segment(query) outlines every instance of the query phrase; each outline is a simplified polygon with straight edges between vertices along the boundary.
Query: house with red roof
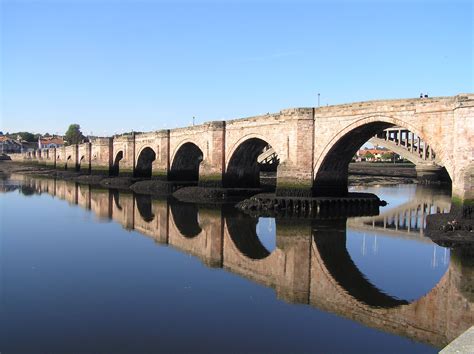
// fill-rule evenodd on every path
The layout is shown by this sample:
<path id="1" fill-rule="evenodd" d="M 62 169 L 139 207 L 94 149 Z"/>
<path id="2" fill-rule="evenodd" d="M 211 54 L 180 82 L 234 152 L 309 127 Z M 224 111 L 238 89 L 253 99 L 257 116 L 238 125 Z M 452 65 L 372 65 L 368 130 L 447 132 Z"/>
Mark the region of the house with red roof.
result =
<path id="1" fill-rule="evenodd" d="M 39 149 L 48 148 L 56 148 L 64 146 L 64 141 L 62 137 L 54 136 L 52 137 L 40 137 L 38 140 L 38 147 Z"/>

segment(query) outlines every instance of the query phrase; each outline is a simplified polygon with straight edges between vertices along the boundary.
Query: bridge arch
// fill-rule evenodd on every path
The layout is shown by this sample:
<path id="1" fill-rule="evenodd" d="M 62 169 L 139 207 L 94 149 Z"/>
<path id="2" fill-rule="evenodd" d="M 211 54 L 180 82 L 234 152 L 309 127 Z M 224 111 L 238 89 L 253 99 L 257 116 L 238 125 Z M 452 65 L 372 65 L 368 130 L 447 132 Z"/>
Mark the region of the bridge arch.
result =
<path id="1" fill-rule="evenodd" d="M 85 155 L 81 155 L 83 156 L 80 156 L 78 164 L 78 170 L 82 169 L 81 168 L 82 163 L 85 161 Z"/>
<path id="2" fill-rule="evenodd" d="M 140 151 L 137 156 L 138 156 L 135 169 L 135 176 L 138 177 L 151 178 L 152 174 L 152 165 L 156 158 L 156 154 L 153 148 L 149 146 L 144 146 Z"/>
<path id="3" fill-rule="evenodd" d="M 113 176 L 118 176 L 120 172 L 120 162 L 123 158 L 124 157 L 124 153 L 123 150 L 119 150 L 115 155 L 113 162 L 113 165 L 111 166 L 110 175 Z"/>
<path id="4" fill-rule="evenodd" d="M 407 148 L 398 145 L 394 142 L 390 140 L 385 140 L 380 138 L 378 136 L 370 138 L 368 142 L 378 146 L 382 146 L 386 148 L 392 152 L 400 156 L 416 165 L 431 164 L 435 163 L 435 159 L 430 156 L 430 160 L 425 160 L 418 154 L 410 152 Z M 409 132 L 408 130 L 405 131 Z M 386 130 L 383 131 L 386 132 Z M 431 150 L 431 148 L 428 149 Z"/>
<path id="5" fill-rule="evenodd" d="M 258 134 L 250 134 L 243 137 L 236 142 L 229 151 L 226 163 L 225 174 L 223 183 L 225 187 L 240 187 L 244 188 L 255 187 L 260 187 L 260 167 L 258 161 L 258 157 L 263 153 L 265 148 L 270 148 L 280 159 L 280 155 L 276 149 L 276 145 L 272 145 L 272 140 Z"/>
<path id="6" fill-rule="evenodd" d="M 439 159 L 439 163 L 445 167 L 452 180 L 453 170 L 450 161 L 443 156 L 443 151 L 440 147 L 437 140 L 431 137 L 427 137 L 422 130 L 404 121 L 388 116 L 380 116 L 379 115 L 362 118 L 343 128 L 334 135 L 316 157 L 313 179 L 313 195 L 316 196 L 343 196 L 347 194 L 347 189 L 348 167 L 352 158 L 360 147 L 378 133 L 388 128 L 395 126 L 399 126 L 410 131 L 420 137 L 432 147 Z"/>
<path id="7" fill-rule="evenodd" d="M 71 163 L 69 162 L 72 161 L 72 156 L 70 155 L 68 156 L 67 156 L 65 164 L 65 170 L 68 170 L 69 166 L 67 166 Z"/>
<path id="8" fill-rule="evenodd" d="M 173 181 L 193 181 L 197 182 L 199 179 L 199 171 L 200 165 L 204 158 L 204 154 L 201 148 L 195 143 L 191 141 L 185 141 L 178 146 L 173 155 L 172 162 L 168 177 Z"/>

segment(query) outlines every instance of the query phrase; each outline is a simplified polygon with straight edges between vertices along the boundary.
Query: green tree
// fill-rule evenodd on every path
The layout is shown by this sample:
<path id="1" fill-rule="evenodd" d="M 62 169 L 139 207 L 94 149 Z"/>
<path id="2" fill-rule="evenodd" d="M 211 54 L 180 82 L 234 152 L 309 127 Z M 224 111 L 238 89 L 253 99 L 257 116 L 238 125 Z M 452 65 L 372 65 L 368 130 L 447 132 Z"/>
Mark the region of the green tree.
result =
<path id="1" fill-rule="evenodd" d="M 383 160 L 392 160 L 394 155 L 393 152 L 387 152 L 383 153 L 381 157 L 382 157 Z"/>
<path id="2" fill-rule="evenodd" d="M 374 158 L 375 157 L 374 154 L 370 153 L 372 152 L 366 152 L 368 153 L 364 154 L 364 156 L 366 160 L 370 160 Z"/>
<path id="3" fill-rule="evenodd" d="M 80 125 L 78 124 L 71 124 L 65 134 L 65 139 L 68 145 L 73 144 L 77 144 L 81 143 L 84 138 L 85 140 L 85 138 L 80 129 Z"/>
<path id="4" fill-rule="evenodd" d="M 12 133 L 11 135 L 16 135 L 12 138 L 16 138 L 16 136 L 20 136 L 22 141 L 23 140 L 29 142 L 34 142 L 38 140 L 35 137 L 35 135 L 29 132 L 20 132 L 16 133 Z"/>

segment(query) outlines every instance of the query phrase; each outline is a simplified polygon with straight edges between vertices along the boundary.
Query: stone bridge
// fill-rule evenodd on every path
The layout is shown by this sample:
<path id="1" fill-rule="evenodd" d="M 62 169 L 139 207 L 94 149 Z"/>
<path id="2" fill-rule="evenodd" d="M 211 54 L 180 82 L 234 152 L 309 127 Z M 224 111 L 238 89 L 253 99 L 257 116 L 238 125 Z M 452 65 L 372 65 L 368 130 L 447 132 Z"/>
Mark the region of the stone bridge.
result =
<path id="1" fill-rule="evenodd" d="M 417 173 L 417 177 L 423 180 L 430 179 L 445 179 L 445 173 L 443 173 L 443 163 L 438 160 L 434 151 L 428 144 L 428 143 L 414 133 L 400 127 L 391 127 L 380 132 L 370 139 L 369 142 L 375 145 L 383 146 L 415 164 Z"/>
<path id="2" fill-rule="evenodd" d="M 120 193 L 109 190 L 96 190 L 88 186 L 70 182 L 26 177 L 25 183 L 39 193 L 45 192 L 92 211 L 101 219 L 116 221 L 128 230 L 134 230 L 149 237 L 159 244 L 168 245 L 199 258 L 209 267 L 222 267 L 232 272 L 274 289 L 279 298 L 289 302 L 307 304 L 377 329 L 403 336 L 442 348 L 474 323 L 474 297 L 472 282 L 474 270 L 463 257 L 452 257 L 448 270 L 430 292 L 413 301 L 395 298 L 381 291 L 366 278 L 357 267 L 346 248 L 346 219 L 321 220 L 277 219 L 276 227 L 276 249 L 268 251 L 258 238 L 256 231 L 257 220 L 239 213 L 235 210 L 199 208 L 195 205 L 183 203 L 171 204 L 164 200 L 154 200 L 147 196 L 139 196 L 129 193 Z"/>
<path id="3" fill-rule="evenodd" d="M 433 214 L 445 214 L 450 212 L 451 206 L 451 199 L 448 193 L 442 194 L 440 189 L 435 195 L 431 189 L 426 189 L 423 185 L 419 185 L 416 190 L 415 194 L 411 200 L 401 205 L 382 212 L 376 216 L 369 216 L 354 218 L 348 220 L 348 226 L 352 229 L 356 229 L 362 231 L 380 231 L 401 237 L 421 240 L 425 239 L 428 242 L 432 242 L 427 238 L 423 238 L 424 230 L 426 226 L 426 216 Z"/>
<path id="4" fill-rule="evenodd" d="M 170 180 L 198 181 L 202 185 L 233 187 L 253 187 L 259 185 L 259 167 L 257 160 L 262 151 L 270 146 L 277 155 L 279 163 L 277 170 L 277 194 L 281 196 L 341 196 L 347 193 L 348 164 L 358 149 L 368 140 L 389 127 L 403 128 L 404 140 L 400 136 L 397 141 L 403 142 L 411 153 L 421 154 L 420 161 L 425 165 L 434 164 L 445 168 L 451 179 L 454 200 L 474 201 L 474 149 L 474 94 L 463 94 L 452 97 L 372 101 L 314 108 L 299 108 L 282 110 L 278 113 L 233 120 L 211 122 L 189 127 L 145 133 L 95 139 L 89 143 L 27 153 L 25 158 L 34 159 L 58 168 L 79 169 L 86 171 L 160 178 Z"/>

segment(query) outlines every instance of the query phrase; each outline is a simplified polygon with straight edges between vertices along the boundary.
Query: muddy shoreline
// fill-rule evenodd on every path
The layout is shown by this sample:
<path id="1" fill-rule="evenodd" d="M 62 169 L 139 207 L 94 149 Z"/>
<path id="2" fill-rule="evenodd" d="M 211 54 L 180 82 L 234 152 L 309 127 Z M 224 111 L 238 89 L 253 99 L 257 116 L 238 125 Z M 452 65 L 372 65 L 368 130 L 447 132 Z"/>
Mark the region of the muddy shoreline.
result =
<path id="1" fill-rule="evenodd" d="M 179 183 L 159 180 L 130 177 L 112 177 L 103 175 L 85 174 L 78 171 L 72 171 L 52 169 L 48 167 L 35 164 L 25 164 L 17 162 L 4 160 L 0 162 L 0 178 L 4 179 L 13 174 L 31 175 L 32 177 L 61 179 L 102 188 L 109 188 L 132 191 L 136 193 L 150 195 L 160 197 L 167 197 L 171 195 L 177 199 L 185 202 L 210 203 L 237 202 L 256 194 L 272 192 L 272 186 L 267 184 L 267 179 L 265 178 L 261 188 L 253 189 L 244 189 L 206 188 L 198 187 L 195 182 L 181 182 Z M 363 185 L 367 186 L 374 185 L 390 185 L 399 184 L 416 183 L 416 179 L 408 177 L 380 176 L 367 175 L 349 175 L 349 185 L 354 186 Z"/>
<path id="2" fill-rule="evenodd" d="M 255 202 L 248 198 L 263 193 L 274 193 L 275 177 L 262 174 L 262 184 L 260 188 L 219 188 L 199 187 L 196 182 L 174 182 L 152 179 L 129 177 L 113 177 L 102 175 L 87 174 L 76 171 L 59 170 L 36 164 L 26 164 L 10 161 L 0 161 L 0 178 L 4 179 L 13 174 L 27 175 L 38 178 L 54 178 L 88 185 L 99 188 L 107 188 L 164 198 L 171 197 L 183 202 L 203 204 L 210 204 L 237 203 L 244 200 L 249 200 L 251 204 Z M 416 183 L 415 179 L 405 177 L 369 176 L 358 175 L 349 177 L 349 185 L 353 186 L 362 185 L 382 185 Z M 258 208 L 262 210 L 262 203 L 258 202 Z"/>
<path id="3" fill-rule="evenodd" d="M 34 164 L 25 164 L 8 160 L 0 160 L 0 177 L 15 173 L 34 175 L 42 177 L 58 178 L 66 180 L 73 180 L 79 183 L 95 184 L 113 188 L 119 187 L 126 188 L 139 181 L 162 182 L 154 180 L 130 177 L 111 177 L 103 175 L 93 175 L 85 174 L 80 172 L 54 169 L 45 166 Z M 402 173 L 397 176 L 389 175 L 382 173 L 374 173 L 381 169 L 379 168 L 366 174 L 361 174 L 360 171 L 354 171 L 354 174 L 350 174 L 348 182 L 350 186 L 367 185 L 387 185 L 413 183 L 417 183 L 416 178 L 411 174 L 406 174 Z"/>
<path id="4" fill-rule="evenodd" d="M 196 182 L 182 182 L 178 183 L 159 180 L 130 177 L 113 177 L 102 175 L 85 174 L 78 171 L 56 170 L 48 167 L 35 164 L 27 164 L 11 161 L 0 160 L 0 178 L 5 179 L 14 174 L 29 175 L 33 177 L 46 178 L 53 178 L 72 181 L 82 184 L 87 184 L 95 187 L 110 188 L 132 191 L 141 194 L 166 197 L 171 195 L 180 200 L 188 202 L 209 202 L 238 201 L 259 193 L 271 192 L 272 187 L 266 184 L 266 182 L 262 183 L 262 188 L 254 189 L 241 189 L 207 188 L 197 187 Z M 408 177 L 380 176 L 367 175 L 349 175 L 349 186 L 366 185 L 390 185 L 399 184 L 416 183 L 416 179 Z"/>
<path id="5" fill-rule="evenodd" d="M 252 212 L 275 214 L 280 214 L 281 210 L 275 209 L 273 204 L 271 207 L 262 202 L 259 198 L 254 198 L 260 194 L 272 192 L 271 188 L 263 182 L 263 187 L 258 189 L 240 189 L 208 188 L 198 187 L 194 182 L 182 182 L 178 184 L 173 182 L 130 177 L 112 177 L 101 175 L 90 175 L 75 171 L 57 170 L 40 165 L 26 164 L 10 161 L 0 160 L 0 179 L 8 179 L 12 175 L 17 174 L 40 178 L 54 178 L 89 185 L 93 187 L 115 189 L 159 197 L 171 197 L 181 201 L 202 204 L 221 204 L 244 202 L 239 208 Z M 438 244 L 450 247 L 474 247 L 474 235 L 472 223 L 472 208 L 470 209 L 461 209 L 448 214 L 432 216 L 428 218 L 427 227 L 427 234 Z M 349 175 L 349 186 L 391 185 L 398 184 L 416 183 L 416 179 L 407 177 L 400 177 L 356 175 Z"/>
<path id="6" fill-rule="evenodd" d="M 460 207 L 452 207 L 450 213 L 444 214 L 435 214 L 427 216 L 426 227 L 426 231 L 425 235 L 430 238 L 439 245 L 445 247 L 467 249 L 474 255 L 474 225 L 473 221 L 474 215 L 474 207 L 470 206 L 462 206 Z"/>

